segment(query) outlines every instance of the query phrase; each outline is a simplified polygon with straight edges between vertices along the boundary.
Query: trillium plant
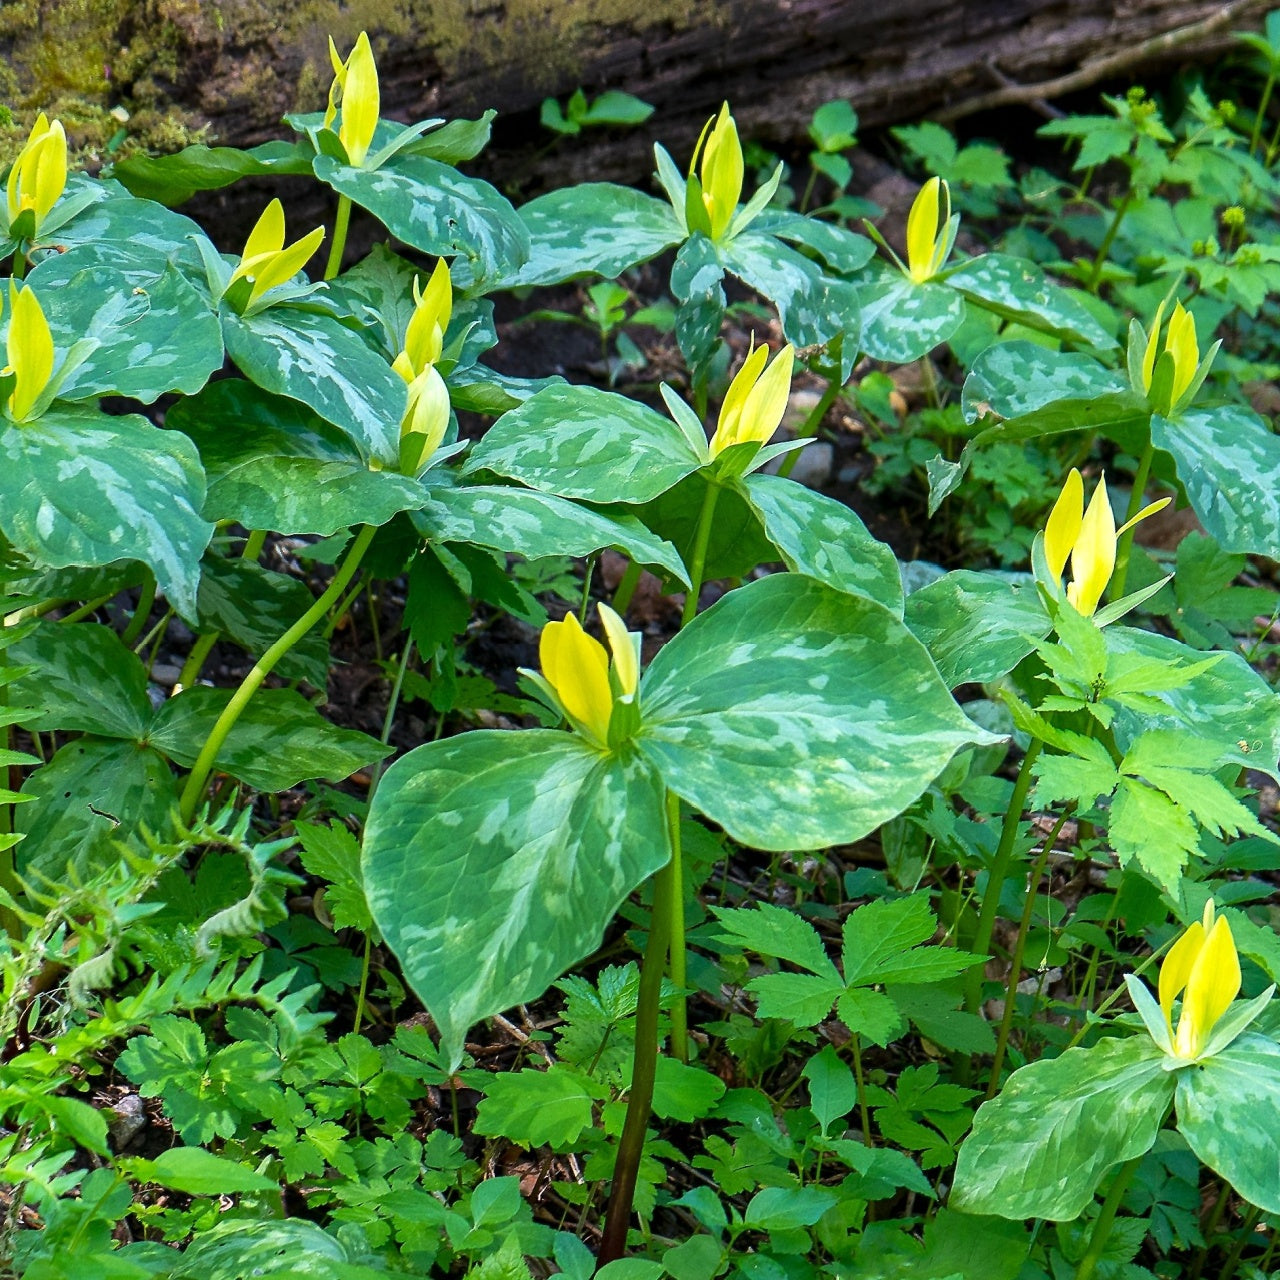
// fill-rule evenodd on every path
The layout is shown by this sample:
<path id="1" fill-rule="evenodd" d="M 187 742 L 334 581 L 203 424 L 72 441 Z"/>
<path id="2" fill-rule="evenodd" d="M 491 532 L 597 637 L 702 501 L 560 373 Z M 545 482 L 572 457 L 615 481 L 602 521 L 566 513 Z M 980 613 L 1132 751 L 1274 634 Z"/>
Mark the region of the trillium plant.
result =
<path id="1" fill-rule="evenodd" d="M 323 82 L 279 138 L 246 150 L 200 144 L 80 173 L 78 128 L 40 112 L 13 147 L 0 217 L 0 733 L 0 1271 L 34 1280 L 303 1274 L 333 1280 L 399 1275 L 628 1280 L 1054 1280 L 1266 1272 L 1280 1215 L 1280 1055 L 1274 891 L 1280 704 L 1275 688 L 1280 442 L 1241 388 L 1270 376 L 1274 244 L 1146 256 L 1170 227 L 1253 227 L 1280 197 L 1262 126 L 1280 69 L 1280 25 L 1270 24 L 1260 107 L 1243 134 L 1199 92 L 1181 134 L 1153 121 L 1145 96 L 1117 100 L 1084 148 L 1138 176 L 1109 212 L 1086 182 L 1022 224 L 1006 160 L 931 124 L 904 132 L 927 167 L 898 237 L 846 189 L 858 120 L 847 102 L 814 116 L 814 174 L 797 211 L 784 164 L 747 147 L 727 102 L 673 152 L 655 143 L 652 191 L 587 181 L 522 202 L 463 170 L 488 145 L 491 120 L 384 120 L 374 39 L 330 40 Z M 499 347 L 580 286 L 610 362 L 606 387 L 510 360 Z M 252 178 L 244 245 L 217 242 L 180 206 Z M 569 102 L 579 124 L 648 120 L 643 103 L 610 92 Z M 279 177 L 316 184 L 331 213 L 303 221 L 269 190 Z M 1003 212 L 985 253 L 959 232 L 985 201 Z M 843 451 L 828 477 L 805 451 L 821 432 Z M 1102 246 L 1097 264 L 1065 261 L 1078 241 Z M 1256 203 L 1218 219 L 1224 189 Z"/>

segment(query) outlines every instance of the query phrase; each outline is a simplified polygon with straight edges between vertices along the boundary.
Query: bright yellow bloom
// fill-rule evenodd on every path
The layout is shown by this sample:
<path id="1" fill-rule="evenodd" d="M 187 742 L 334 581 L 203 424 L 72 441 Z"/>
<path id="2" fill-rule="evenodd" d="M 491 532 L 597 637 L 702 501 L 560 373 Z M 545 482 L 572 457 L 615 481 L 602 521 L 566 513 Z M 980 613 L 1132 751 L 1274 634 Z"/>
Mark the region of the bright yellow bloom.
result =
<path id="1" fill-rule="evenodd" d="M 1164 306 L 1163 301 L 1155 314 L 1144 354 L 1142 369 L 1144 390 L 1150 392 L 1157 360 L 1162 350 L 1171 353 L 1174 364 L 1173 386 L 1170 395 L 1170 403 L 1176 405 L 1195 378 L 1199 364 L 1200 356 L 1196 335 L 1194 318 L 1178 301 L 1170 318 L 1163 348 L 1159 344 L 1161 324 Z"/>
<path id="2" fill-rule="evenodd" d="M 764 445 L 777 429 L 789 400 L 795 349 L 790 345 L 783 348 L 766 369 L 765 365 L 769 354 L 767 346 L 763 345 L 752 350 L 728 388 L 719 416 L 717 428 L 710 442 L 710 451 L 712 458 L 731 445 L 754 441 Z"/>
<path id="3" fill-rule="evenodd" d="M 20 422 L 26 419 L 52 376 L 54 364 L 54 348 L 49 326 L 34 292 L 29 286 L 18 291 L 15 283 L 10 280 L 11 317 L 7 337 L 7 367 L 0 373 L 17 375 L 7 406 L 11 418 Z"/>
<path id="4" fill-rule="evenodd" d="M 1150 504 L 1117 530 L 1106 489 L 1105 477 L 1101 478 L 1087 509 L 1083 502 L 1084 488 L 1080 473 L 1073 467 L 1050 514 L 1044 533 L 1044 550 L 1050 573 L 1055 581 L 1059 581 L 1070 558 L 1072 579 L 1067 588 L 1067 600 L 1084 616 L 1093 616 L 1115 568 L 1117 542 L 1120 535 L 1143 519 L 1166 506 L 1171 499 L 1166 498 Z"/>
<path id="5" fill-rule="evenodd" d="M 934 176 L 922 186 L 914 201 L 908 217 L 906 243 L 909 276 L 915 283 L 923 283 L 936 275 L 943 266 L 950 249 L 950 229 L 951 209 L 948 183 Z"/>
<path id="6" fill-rule="evenodd" d="M 438 261 L 425 290 L 420 290 L 419 280 L 415 277 L 413 288 L 416 307 L 407 327 L 404 349 L 396 358 L 392 366 L 409 383 L 440 358 L 452 308 L 452 288 L 449 267 L 443 257 Z"/>
<path id="7" fill-rule="evenodd" d="M 24 146 L 10 171 L 7 190 L 9 219 L 11 224 L 26 209 L 34 212 L 36 228 L 32 235 L 38 234 L 39 225 L 64 192 L 67 175 L 67 142 L 62 124 L 55 120 L 51 125 L 45 114 L 40 113 Z"/>
<path id="8" fill-rule="evenodd" d="M 1241 973 L 1238 956 L 1229 925 L 1225 917 L 1215 918 L 1214 904 L 1211 898 L 1205 908 L 1203 921 L 1194 922 L 1170 950 L 1161 966 L 1158 985 L 1160 1004 L 1176 1057 L 1192 1061 L 1200 1056 L 1214 1027 L 1238 995 L 1241 985 Z M 1183 993 L 1181 1012 L 1175 1034 L 1172 1019 L 1173 1001 Z"/>
<path id="9" fill-rule="evenodd" d="M 406 409 L 401 421 L 400 438 L 400 470 L 404 475 L 417 476 L 441 443 L 449 423 L 450 401 L 448 390 L 441 376 L 433 365 L 428 364 L 409 384 Z"/>
<path id="10" fill-rule="evenodd" d="M 561 621 L 548 623 L 541 632 L 539 656 L 543 674 L 569 720 L 600 747 L 607 747 L 615 700 L 632 700 L 638 688 L 639 669 L 633 644 L 624 622 L 609 606 L 602 604 L 598 606 L 610 651 L 583 630 L 574 614 L 570 613 Z M 613 657 L 611 678 L 610 650 Z"/>
<path id="11" fill-rule="evenodd" d="M 252 304 L 268 290 L 291 280 L 314 254 L 325 237 L 324 227 L 318 227 L 293 245 L 285 247 L 285 219 L 281 201 L 277 197 L 269 203 L 248 237 L 240 262 L 230 278 L 229 285 L 242 277 L 254 282 L 247 303 Z"/>
<path id="12" fill-rule="evenodd" d="M 705 127 L 691 163 L 691 173 L 701 154 L 699 174 L 702 204 L 710 226 L 709 234 L 712 240 L 719 240 L 728 229 L 736 211 L 742 188 L 744 175 L 743 155 L 735 123 L 726 101 L 716 118 Z"/>
<path id="13" fill-rule="evenodd" d="M 361 167 L 366 157 L 379 121 L 380 99 L 378 75 L 367 33 L 361 32 L 345 64 L 340 58 L 333 40 L 329 37 L 329 52 L 335 75 L 330 92 L 323 126 L 330 128 L 335 118 L 340 94 L 342 119 L 338 134 L 352 166 Z"/>

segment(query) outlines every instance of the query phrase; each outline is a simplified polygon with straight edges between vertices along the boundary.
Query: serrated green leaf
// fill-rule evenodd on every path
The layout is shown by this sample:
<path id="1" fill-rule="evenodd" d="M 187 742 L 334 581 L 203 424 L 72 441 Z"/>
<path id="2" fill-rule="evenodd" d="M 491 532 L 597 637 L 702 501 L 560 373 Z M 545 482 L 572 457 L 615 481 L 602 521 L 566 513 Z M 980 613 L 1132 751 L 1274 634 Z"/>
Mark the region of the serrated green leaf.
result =
<path id="1" fill-rule="evenodd" d="M 784 972 L 752 978 L 747 984 L 747 989 L 757 998 L 757 1017 L 761 1019 L 778 1018 L 802 1027 L 815 1026 L 827 1018 L 836 999 L 845 989 L 838 976 L 826 977 Z"/>
<path id="2" fill-rule="evenodd" d="M 839 981 L 839 976 L 827 953 L 822 940 L 813 926 L 792 910 L 762 902 L 755 909 L 737 908 L 713 908 L 714 913 L 734 944 L 762 955 L 788 961 L 830 981 Z"/>

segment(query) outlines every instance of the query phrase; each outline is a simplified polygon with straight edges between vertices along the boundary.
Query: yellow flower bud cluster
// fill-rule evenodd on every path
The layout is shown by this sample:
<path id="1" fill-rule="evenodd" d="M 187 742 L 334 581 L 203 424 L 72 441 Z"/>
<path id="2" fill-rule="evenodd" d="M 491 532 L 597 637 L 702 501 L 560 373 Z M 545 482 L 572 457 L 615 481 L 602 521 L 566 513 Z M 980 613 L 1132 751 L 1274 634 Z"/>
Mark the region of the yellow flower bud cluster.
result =
<path id="1" fill-rule="evenodd" d="M 449 423 L 450 403 L 448 390 L 436 366 L 442 354 L 444 339 L 452 311 L 452 285 L 448 263 L 440 258 L 424 290 L 414 281 L 415 310 L 408 324 L 403 348 L 392 365 L 408 385 L 407 402 L 400 429 L 400 469 L 404 475 L 417 476 L 441 444 Z"/>

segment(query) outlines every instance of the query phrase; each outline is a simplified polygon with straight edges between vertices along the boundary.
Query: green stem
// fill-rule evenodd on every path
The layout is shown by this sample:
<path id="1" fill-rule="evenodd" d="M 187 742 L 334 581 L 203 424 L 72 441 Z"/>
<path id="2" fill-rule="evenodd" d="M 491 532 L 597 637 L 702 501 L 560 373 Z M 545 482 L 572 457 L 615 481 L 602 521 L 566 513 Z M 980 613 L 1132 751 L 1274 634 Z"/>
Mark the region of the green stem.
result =
<path id="1" fill-rule="evenodd" d="M 112 592 L 92 600 L 58 620 L 62 623 L 75 623 L 93 614 L 103 605 L 113 598 L 116 593 Z"/>
<path id="2" fill-rule="evenodd" d="M 1249 146 L 1249 154 L 1252 158 L 1259 145 L 1265 115 L 1276 80 L 1276 74 L 1273 70 L 1267 78 L 1256 115 Z"/>
<path id="3" fill-rule="evenodd" d="M 1202 1218 L 1201 1229 L 1204 1242 L 1188 1275 L 1188 1280 L 1200 1280 L 1208 1257 L 1213 1249 L 1213 1240 L 1217 1233 L 1226 1209 L 1230 1192 L 1226 1181 L 1219 1176 L 1217 1183 L 1217 1195 L 1209 1213 Z"/>
<path id="4" fill-rule="evenodd" d="M 1237 1233 L 1236 1241 L 1224 1264 L 1218 1280 L 1233 1280 L 1243 1253 L 1255 1231 L 1256 1226 L 1262 1211 L 1256 1206 L 1250 1206 Z"/>
<path id="5" fill-rule="evenodd" d="M 590 604 L 590 589 L 599 553 L 592 553 L 585 562 L 582 591 L 578 620 L 580 625 L 585 627 Z"/>
<path id="6" fill-rule="evenodd" d="M 25 278 L 27 267 L 26 251 L 24 246 L 20 244 L 17 248 L 14 254 L 12 268 L 12 274 L 14 278 L 20 281 Z"/>
<path id="7" fill-rule="evenodd" d="M 1134 518 L 1142 508 L 1154 454 L 1154 444 L 1149 440 L 1140 458 L 1134 477 L 1131 494 L 1126 515 L 1126 523 Z M 1125 593 L 1135 528 L 1130 526 L 1120 537 L 1117 548 L 1115 569 L 1113 573 L 1109 595 L 1112 600 L 1121 599 Z"/>
<path id="8" fill-rule="evenodd" d="M 180 799 L 180 813 L 184 823 L 191 822 L 219 751 L 254 694 L 284 655 L 302 639 L 342 595 L 355 573 L 376 532 L 376 526 L 364 526 L 356 536 L 343 562 L 335 573 L 327 588 L 299 620 L 271 645 L 246 676 L 217 720 L 188 777 Z"/>
<path id="9" fill-rule="evenodd" d="M 197 681 L 210 652 L 221 637 L 221 632 L 216 630 L 199 635 L 182 668 L 174 692 L 192 687 Z M 266 530 L 251 531 L 244 544 L 240 557 L 243 561 L 258 562 L 268 534 Z"/>
<path id="10" fill-rule="evenodd" d="M 692 620 L 697 611 L 705 566 L 706 556 L 716 503 L 720 492 L 718 484 L 714 481 L 708 481 L 697 525 L 690 572 L 690 587 L 687 593 L 681 620 L 682 628 Z"/>
<path id="11" fill-rule="evenodd" d="M 362 964 L 362 968 L 353 1023 L 353 1033 L 358 1034 L 363 1021 L 371 958 L 371 936 L 366 932 Z"/>
<path id="12" fill-rule="evenodd" d="M 994 1097 L 999 1085 L 1001 1071 L 1011 1030 L 1016 1004 L 1017 989 L 1023 966 L 1026 945 L 1036 898 L 1048 859 L 1070 811 L 1062 814 L 1053 830 L 1044 842 L 1041 853 L 1032 870 L 1011 963 L 1004 1010 L 998 1035 L 986 1096 L 988 1100 Z"/>
<path id="13" fill-rule="evenodd" d="M 384 745 L 388 744 L 408 665 L 411 659 L 414 647 L 412 638 L 406 637 L 381 730 L 380 740 Z M 368 798 L 372 799 L 379 783 L 385 762 L 379 759 L 372 767 Z"/>
<path id="14" fill-rule="evenodd" d="M 1089 279 L 1085 285 L 1089 292 L 1096 293 L 1107 257 L 1121 224 L 1133 201 L 1133 193 L 1131 189 L 1125 195 L 1115 212 L 1093 263 Z"/>
<path id="15" fill-rule="evenodd" d="M 860 1119 L 863 1129 L 865 1145 L 870 1149 L 874 1144 L 870 1121 L 860 1043 L 860 1035 L 855 1031 L 852 1035 L 850 1044 L 856 1084 Z"/>
<path id="16" fill-rule="evenodd" d="M 339 272 L 347 238 L 352 205 L 350 198 L 345 195 L 340 195 L 336 213 L 333 239 L 323 279 L 327 281 L 336 277 Z"/>
<path id="17" fill-rule="evenodd" d="M 250 532 L 241 551 L 241 560 L 257 562 L 265 545 L 267 534 L 267 530 L 256 530 Z"/>
<path id="18" fill-rule="evenodd" d="M 671 1012 L 673 1054 L 680 1062 L 687 1062 L 689 1055 L 687 1024 L 687 1004 L 684 990 L 687 986 L 687 966 L 684 909 L 684 889 L 680 821 L 680 799 L 674 792 L 667 791 L 667 807 L 671 846 L 674 889 L 671 902 L 670 933 L 670 956 L 669 969 L 671 981 L 678 990 Z"/>
<path id="19" fill-rule="evenodd" d="M 1091 1280 L 1105 1251 L 1120 1203 L 1143 1157 L 1139 1155 L 1122 1165 L 1115 1176 L 1094 1226 L 1088 1248 L 1075 1273 L 1075 1280 Z"/>
<path id="20" fill-rule="evenodd" d="M 662 977 L 666 962 L 675 885 L 672 864 L 668 864 L 655 874 L 650 930 L 642 966 L 637 1007 L 632 1080 L 622 1134 L 619 1143 L 603 1235 L 598 1255 L 598 1267 L 624 1256 L 636 1184 L 651 1107 L 659 1046 L 658 1031 Z"/>
<path id="21" fill-rule="evenodd" d="M 157 586 L 154 574 L 148 571 L 140 589 L 139 598 L 129 623 L 121 637 L 122 642 L 127 649 L 133 647 L 148 619 L 155 600 Z"/>
<path id="22" fill-rule="evenodd" d="M 809 439 L 816 435 L 826 415 L 839 396 L 842 388 L 837 378 L 832 378 L 820 399 L 796 433 L 796 439 Z M 803 449 L 797 449 L 787 455 L 780 465 L 778 474 L 784 478 L 789 477 Z"/>
<path id="23" fill-rule="evenodd" d="M 332 616 L 326 625 L 323 634 L 325 639 L 329 640 L 345 618 L 364 586 L 363 582 L 357 581 L 351 588 L 348 594 L 334 611 Z"/>
<path id="24" fill-rule="evenodd" d="M 632 560 L 623 574 L 613 595 L 611 606 L 620 616 L 624 616 L 631 602 L 643 572 L 642 566 L 636 561 Z"/>
<path id="25" fill-rule="evenodd" d="M 1001 891 L 1012 861 L 1024 807 L 1032 784 L 1032 768 L 1043 746 L 1042 740 L 1032 738 L 1017 775 L 1009 806 L 1003 821 L 1000 840 L 988 876 L 972 947 L 974 953 L 985 956 L 989 949 L 997 915 Z M 983 971 L 981 964 L 976 964 L 967 971 L 965 983 L 965 1004 L 968 1012 L 977 1013 L 981 1002 Z"/>

